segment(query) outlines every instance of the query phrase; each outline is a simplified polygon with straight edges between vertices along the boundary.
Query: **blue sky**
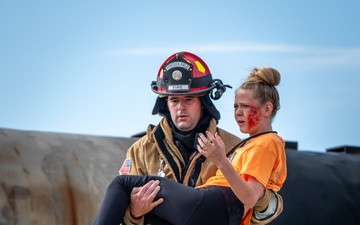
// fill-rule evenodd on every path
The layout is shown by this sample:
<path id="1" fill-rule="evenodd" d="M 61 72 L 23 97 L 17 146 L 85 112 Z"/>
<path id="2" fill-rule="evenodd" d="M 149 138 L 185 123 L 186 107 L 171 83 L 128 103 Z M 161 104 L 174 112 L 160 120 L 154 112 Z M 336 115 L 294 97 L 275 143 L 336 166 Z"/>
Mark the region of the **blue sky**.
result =
<path id="1" fill-rule="evenodd" d="M 281 108 L 272 126 L 286 140 L 297 141 L 300 150 L 324 151 L 328 148 L 345 145 L 360 146 L 359 126 L 360 96 L 359 92 L 360 78 L 359 74 L 360 64 L 360 1 L 355 0 L 341 1 L 330 0 L 310 1 L 205 1 L 113 1 L 35 1 L 0 1 L 0 128 L 125 137 L 144 131 L 149 123 L 156 124 L 161 117 L 150 115 L 156 96 L 150 89 L 150 82 L 156 79 L 159 67 L 168 56 L 179 51 L 190 51 L 201 57 L 209 66 L 213 76 L 234 87 L 226 92 L 215 104 L 222 115 L 219 126 L 243 138 L 248 136 L 240 132 L 233 118 L 234 90 L 254 67 L 269 66 L 277 68 L 283 77 L 278 88 L 281 99 Z"/>

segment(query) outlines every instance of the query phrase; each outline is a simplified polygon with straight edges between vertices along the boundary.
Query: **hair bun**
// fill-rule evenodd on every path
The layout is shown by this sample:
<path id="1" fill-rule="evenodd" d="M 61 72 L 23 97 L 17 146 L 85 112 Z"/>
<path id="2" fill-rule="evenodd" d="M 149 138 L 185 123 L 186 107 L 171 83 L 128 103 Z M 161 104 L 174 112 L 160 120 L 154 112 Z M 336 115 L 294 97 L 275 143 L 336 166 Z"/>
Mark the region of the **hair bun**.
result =
<path id="1" fill-rule="evenodd" d="M 276 69 L 269 67 L 263 67 L 259 68 L 254 68 L 250 74 L 247 80 L 250 81 L 258 83 L 265 83 L 273 86 L 277 86 L 280 82 L 281 78 L 280 74 Z"/>

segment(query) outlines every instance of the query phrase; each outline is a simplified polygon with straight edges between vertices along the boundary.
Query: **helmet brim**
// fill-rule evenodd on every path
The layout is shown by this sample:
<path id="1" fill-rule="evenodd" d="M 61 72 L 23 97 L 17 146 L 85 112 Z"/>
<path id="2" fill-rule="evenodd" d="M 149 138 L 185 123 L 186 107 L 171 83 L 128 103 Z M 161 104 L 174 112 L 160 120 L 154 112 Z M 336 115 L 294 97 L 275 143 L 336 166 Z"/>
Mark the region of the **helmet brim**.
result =
<path id="1" fill-rule="evenodd" d="M 161 96 L 174 96 L 191 95 L 196 95 L 205 94 L 205 93 L 210 91 L 216 87 L 217 86 L 211 86 L 205 89 L 202 89 L 197 91 L 189 90 L 191 91 L 177 92 L 164 92 L 158 91 L 156 90 L 156 86 L 153 86 L 151 89 L 154 93 L 159 94 Z"/>

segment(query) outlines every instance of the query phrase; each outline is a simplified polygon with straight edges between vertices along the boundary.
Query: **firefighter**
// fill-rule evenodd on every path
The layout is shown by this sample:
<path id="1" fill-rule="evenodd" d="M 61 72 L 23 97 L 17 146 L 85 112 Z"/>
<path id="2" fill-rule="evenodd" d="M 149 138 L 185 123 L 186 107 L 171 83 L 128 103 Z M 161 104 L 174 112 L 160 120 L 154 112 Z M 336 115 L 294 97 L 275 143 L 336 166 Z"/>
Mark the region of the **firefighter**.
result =
<path id="1" fill-rule="evenodd" d="M 151 82 L 151 90 L 158 95 L 152 111 L 153 115 L 159 114 L 162 118 L 156 126 L 149 125 L 145 135 L 138 140 L 128 149 L 125 161 L 119 171 L 120 175 L 154 175 L 167 178 L 191 187 L 203 184 L 211 176 L 215 174 L 216 166 L 199 153 L 196 148 L 199 133 L 204 133 L 208 130 L 213 134 L 217 132 L 224 141 L 227 153 L 235 148 L 241 141 L 238 137 L 216 126 L 221 117 L 212 100 L 219 100 L 227 88 L 232 88 L 228 85 L 224 85 L 220 79 L 214 79 L 206 63 L 198 56 L 189 52 L 179 52 L 170 56 L 161 66 L 158 72 L 156 81 Z M 154 196 L 148 184 L 142 187 L 133 189 L 131 196 L 131 203 L 126 212 L 123 224 L 142 224 L 144 220 L 144 215 L 152 210 L 151 204 L 154 200 Z M 158 225 L 167 223 L 149 215 L 146 219 L 146 224 Z M 266 209 L 270 198 L 267 192 L 266 199 L 262 199 L 262 205 L 261 210 Z"/>

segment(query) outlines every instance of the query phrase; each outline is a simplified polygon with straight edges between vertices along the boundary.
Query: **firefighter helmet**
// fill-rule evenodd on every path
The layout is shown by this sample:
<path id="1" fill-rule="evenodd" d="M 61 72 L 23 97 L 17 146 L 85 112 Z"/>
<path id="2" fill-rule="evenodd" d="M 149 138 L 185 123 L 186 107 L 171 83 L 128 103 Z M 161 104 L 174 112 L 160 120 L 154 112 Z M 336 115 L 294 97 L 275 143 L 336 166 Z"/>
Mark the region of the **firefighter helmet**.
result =
<path id="1" fill-rule="evenodd" d="M 211 98 L 216 100 L 219 99 L 227 87 L 232 88 L 228 85 L 223 85 L 222 81 L 218 79 L 213 79 L 210 70 L 206 64 L 201 58 L 194 54 L 189 52 L 179 52 L 170 56 L 161 66 L 158 72 L 157 79 L 156 81 L 152 81 L 151 85 L 152 91 L 162 96 L 173 95 L 187 95 L 202 94 L 211 91 L 211 97 Z M 215 94 L 212 91 L 215 87 L 216 89 Z"/>

